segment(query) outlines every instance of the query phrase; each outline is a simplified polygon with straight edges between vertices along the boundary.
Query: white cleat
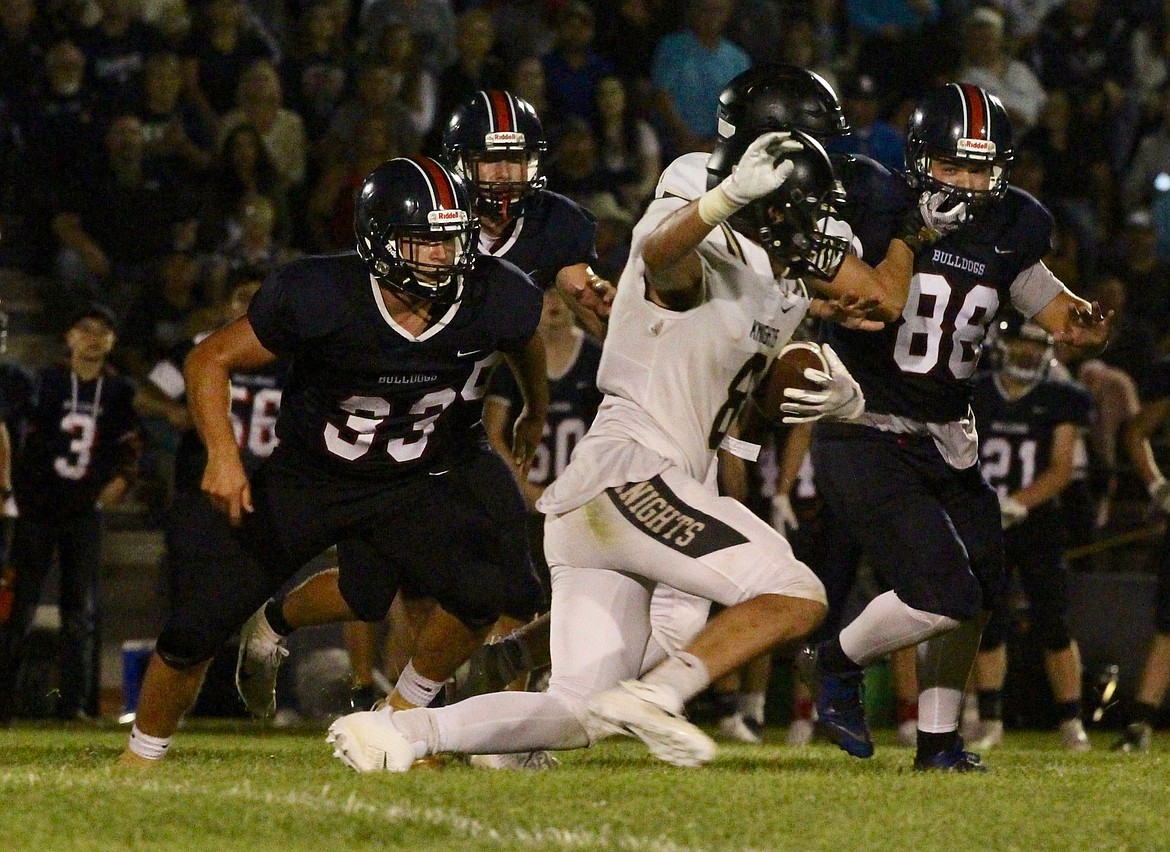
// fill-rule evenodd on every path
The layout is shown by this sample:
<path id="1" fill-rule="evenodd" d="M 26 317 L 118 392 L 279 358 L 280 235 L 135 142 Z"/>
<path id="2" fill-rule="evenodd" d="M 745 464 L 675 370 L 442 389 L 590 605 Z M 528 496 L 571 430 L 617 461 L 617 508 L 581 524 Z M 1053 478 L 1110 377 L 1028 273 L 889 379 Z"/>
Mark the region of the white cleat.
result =
<path id="1" fill-rule="evenodd" d="M 359 772 L 404 772 L 410 769 L 415 762 L 415 753 L 412 745 L 393 723 L 390 715 L 384 712 L 372 711 L 361 711 L 337 718 L 329 727 L 326 741 L 334 746 L 334 756 L 351 768 Z"/>
<path id="2" fill-rule="evenodd" d="M 789 726 L 786 737 L 786 741 L 789 746 L 806 746 L 812 743 L 815 732 L 815 723 L 810 719 L 794 719 Z"/>
<path id="3" fill-rule="evenodd" d="M 277 674 L 282 661 L 289 653 L 284 644 L 284 638 L 275 632 L 269 624 L 262 606 L 241 628 L 235 679 L 237 690 L 246 707 L 253 716 L 260 719 L 272 718 L 276 709 L 276 686 Z"/>
<path id="4" fill-rule="evenodd" d="M 1091 743 L 1085 731 L 1082 721 L 1074 718 L 1061 723 L 1060 732 L 1062 745 L 1066 750 L 1076 753 L 1083 753 L 1091 750 Z"/>
<path id="5" fill-rule="evenodd" d="M 470 765 L 476 768 L 509 771 L 542 771 L 554 769 L 559 765 L 559 760 L 545 750 L 537 750 L 528 752 L 516 753 L 471 755 L 469 759 Z"/>
<path id="6" fill-rule="evenodd" d="M 967 751 L 978 752 L 986 751 L 1002 743 L 1004 730 L 1002 720 L 987 720 L 979 723 L 976 737 L 966 745 Z"/>
<path id="7" fill-rule="evenodd" d="M 760 744 L 762 739 L 748 724 L 742 714 L 738 712 L 719 719 L 718 727 L 720 734 L 725 738 L 751 744 Z"/>
<path id="8" fill-rule="evenodd" d="M 588 711 L 591 731 L 602 734 L 623 734 L 641 739 L 655 757 L 673 765 L 685 767 L 700 766 L 710 761 L 716 753 L 716 743 L 698 728 L 670 709 L 670 703 L 655 686 L 632 680 L 595 696 L 590 702 Z"/>
<path id="9" fill-rule="evenodd" d="M 907 747 L 916 747 L 917 741 L 917 721 L 913 719 L 908 719 L 898 724 L 896 737 L 899 745 Z"/>

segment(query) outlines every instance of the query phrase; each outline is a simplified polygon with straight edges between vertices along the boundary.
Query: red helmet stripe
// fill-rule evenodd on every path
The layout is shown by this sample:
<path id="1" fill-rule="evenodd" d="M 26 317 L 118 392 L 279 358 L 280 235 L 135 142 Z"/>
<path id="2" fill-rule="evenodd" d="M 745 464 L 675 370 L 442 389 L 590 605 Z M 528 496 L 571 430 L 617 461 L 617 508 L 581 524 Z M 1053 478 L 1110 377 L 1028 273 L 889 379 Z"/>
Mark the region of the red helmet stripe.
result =
<path id="1" fill-rule="evenodd" d="M 990 120 L 989 111 L 986 106 L 984 92 L 979 88 L 971 83 L 959 84 L 967 106 L 967 138 L 990 139 Z"/>
<path id="2" fill-rule="evenodd" d="M 511 132 L 516 130 L 509 96 L 507 92 L 495 90 L 488 93 L 490 102 L 494 130 L 498 132 Z"/>
<path id="3" fill-rule="evenodd" d="M 420 166 L 431 185 L 437 207 L 441 209 L 456 209 L 458 206 L 454 189 L 447 173 L 439 164 L 429 157 L 418 157 L 413 160 Z"/>

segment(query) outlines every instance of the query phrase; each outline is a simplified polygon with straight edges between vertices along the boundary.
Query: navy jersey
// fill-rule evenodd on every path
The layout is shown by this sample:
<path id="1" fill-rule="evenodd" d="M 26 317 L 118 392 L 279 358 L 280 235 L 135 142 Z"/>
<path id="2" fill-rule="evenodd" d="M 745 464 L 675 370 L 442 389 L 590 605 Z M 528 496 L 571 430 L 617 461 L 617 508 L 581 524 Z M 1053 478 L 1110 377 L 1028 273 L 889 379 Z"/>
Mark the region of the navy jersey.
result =
<path id="1" fill-rule="evenodd" d="M 830 157 L 835 174 L 845 194 L 845 201 L 838 212 L 850 225 L 854 232 L 854 248 L 861 258 L 872 265 L 877 265 L 884 256 L 890 237 L 896 230 L 904 212 L 906 199 L 902 193 L 890 191 L 904 182 L 878 162 L 864 155 L 831 153 Z"/>
<path id="2" fill-rule="evenodd" d="M 286 362 L 280 361 L 264 369 L 253 372 L 232 372 L 231 377 L 231 418 L 245 471 L 251 474 L 262 460 L 268 457 L 278 443 L 275 427 L 280 408 L 281 394 L 287 368 Z M 195 428 L 190 428 L 181 435 L 175 458 L 175 484 L 178 489 L 191 490 L 199 488 L 206 461 L 206 450 Z M 176 402 L 186 402 L 186 388 L 182 368 L 186 356 L 202 336 L 176 347 L 153 367 L 148 377 L 167 397 Z"/>
<path id="3" fill-rule="evenodd" d="M 480 253 L 505 258 L 528 274 L 542 291 L 553 286 L 559 272 L 564 268 L 580 264 L 594 264 L 597 260 L 595 245 L 596 221 L 591 214 L 575 202 L 554 192 L 540 191 L 528 206 L 524 216 L 509 224 L 499 238 L 493 241 L 481 232 Z"/>
<path id="4" fill-rule="evenodd" d="M 1170 396 L 1170 357 L 1164 357 L 1150 365 L 1144 375 L 1140 391 L 1142 400 L 1159 400 Z"/>
<path id="5" fill-rule="evenodd" d="M 1087 389 L 1073 382 L 1044 380 L 1017 400 L 1007 400 L 997 386 L 992 372 L 982 372 L 975 378 L 972 404 L 980 439 L 981 470 L 987 482 L 1001 494 L 1011 493 L 1029 486 L 1040 472 L 1048 468 L 1054 429 L 1061 424 L 1071 424 L 1084 430 L 1089 427 L 1093 401 Z"/>
<path id="6" fill-rule="evenodd" d="M 865 392 L 867 411 L 892 414 L 924 422 L 949 422 L 966 416 L 970 400 L 970 385 L 987 327 L 1001 305 L 1011 300 L 1010 287 L 1021 273 L 1038 262 L 1050 249 L 1052 216 L 1038 201 L 1018 189 L 1009 188 L 1005 197 L 917 256 L 907 302 L 901 317 L 878 332 L 854 331 L 826 323 L 826 337 Z M 859 220 L 849 221 L 863 249 L 862 258 L 873 266 L 882 260 L 902 214 L 917 203 L 915 195 L 902 177 L 890 174 L 884 183 L 868 180 L 868 191 L 875 196 L 861 207 Z"/>
<path id="7" fill-rule="evenodd" d="M 597 375 L 602 348 L 589 337 L 581 337 L 577 356 L 563 376 L 549 379 L 549 405 L 548 416 L 541 439 L 528 474 L 529 482 L 546 487 L 565 470 L 573 450 L 591 425 L 603 395 L 597 388 Z M 523 400 L 516 379 L 510 370 L 497 370 L 489 386 L 489 395 L 499 397 L 508 403 L 513 418 L 523 408 Z"/>
<path id="8" fill-rule="evenodd" d="M 34 377 L 26 368 L 13 362 L 5 361 L 0 363 L 0 419 L 7 426 L 14 450 L 19 447 L 27 421 L 35 404 Z"/>
<path id="9" fill-rule="evenodd" d="M 20 514 L 36 518 L 60 518 L 73 517 L 91 511 L 102 487 L 118 473 L 133 478 L 141 445 L 137 417 L 133 407 L 135 388 L 129 379 L 107 371 L 94 380 L 80 381 L 67 365 L 43 369 L 37 377 L 36 404 L 30 415 L 25 446 L 14 465 L 14 488 Z"/>
<path id="10" fill-rule="evenodd" d="M 290 358 L 290 367 L 276 427 L 280 445 L 274 456 L 285 464 L 334 478 L 386 479 L 426 467 L 440 467 L 475 450 L 482 439 L 481 411 L 488 378 L 502 351 L 519 351 L 536 331 L 542 305 L 541 292 L 516 268 L 502 259 L 480 256 L 462 284 L 461 299 L 416 339 L 394 323 L 364 262 L 353 252 L 296 260 L 272 273 L 252 300 L 248 315 L 257 338 L 268 350 Z"/>

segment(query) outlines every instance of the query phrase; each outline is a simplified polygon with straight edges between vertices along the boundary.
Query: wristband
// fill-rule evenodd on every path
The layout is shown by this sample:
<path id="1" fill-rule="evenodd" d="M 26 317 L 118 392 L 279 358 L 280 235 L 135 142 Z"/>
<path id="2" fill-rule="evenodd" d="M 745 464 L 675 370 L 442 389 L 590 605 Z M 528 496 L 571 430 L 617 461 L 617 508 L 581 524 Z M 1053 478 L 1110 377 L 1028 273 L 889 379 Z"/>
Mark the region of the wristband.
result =
<path id="1" fill-rule="evenodd" d="M 705 224 L 714 227 L 722 223 L 742 207 L 731 201 L 720 186 L 716 187 L 706 192 L 698 201 L 698 215 Z"/>

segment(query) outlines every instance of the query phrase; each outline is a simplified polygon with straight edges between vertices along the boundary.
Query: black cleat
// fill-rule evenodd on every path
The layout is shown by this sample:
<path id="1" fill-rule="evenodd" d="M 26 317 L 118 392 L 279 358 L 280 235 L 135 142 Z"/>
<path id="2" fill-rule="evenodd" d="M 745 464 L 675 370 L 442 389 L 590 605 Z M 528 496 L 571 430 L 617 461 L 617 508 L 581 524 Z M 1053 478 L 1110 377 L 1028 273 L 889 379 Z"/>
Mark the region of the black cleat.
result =
<path id="1" fill-rule="evenodd" d="M 839 674 L 825 672 L 819 665 L 816 647 L 807 645 L 798 652 L 796 659 L 798 673 L 815 697 L 818 726 L 844 751 L 854 757 L 869 758 L 874 754 L 874 745 L 865 715 L 863 703 L 863 672 Z"/>
<path id="2" fill-rule="evenodd" d="M 1150 725 L 1142 722 L 1136 722 L 1128 725 L 1123 732 L 1122 736 L 1112 745 L 1112 750 L 1127 753 L 1144 753 L 1150 750 L 1152 738 L 1152 729 Z"/>
<path id="3" fill-rule="evenodd" d="M 983 765 L 979 755 L 971 752 L 965 751 L 962 737 L 957 737 L 955 743 L 950 749 L 938 752 L 933 755 L 925 757 L 921 755 L 916 757 L 913 766 L 916 771 L 974 772 L 988 772 L 987 767 Z"/>

